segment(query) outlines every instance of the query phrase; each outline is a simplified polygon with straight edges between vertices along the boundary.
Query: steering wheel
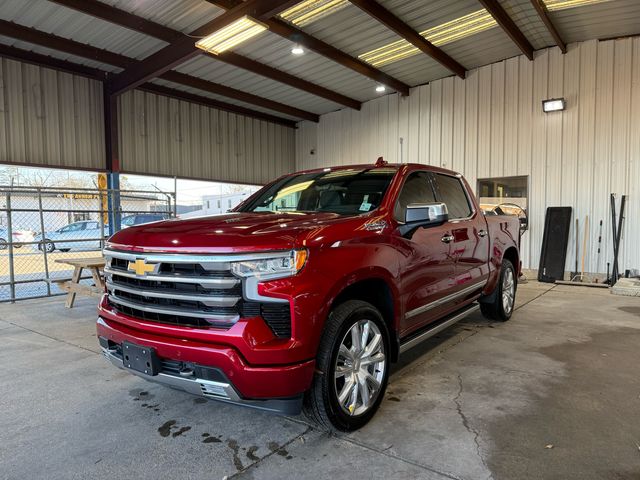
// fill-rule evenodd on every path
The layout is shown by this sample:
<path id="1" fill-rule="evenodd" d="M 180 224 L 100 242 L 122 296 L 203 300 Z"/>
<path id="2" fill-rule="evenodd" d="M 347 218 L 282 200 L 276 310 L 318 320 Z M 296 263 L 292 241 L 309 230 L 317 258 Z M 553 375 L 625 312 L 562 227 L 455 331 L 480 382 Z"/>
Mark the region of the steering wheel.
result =
<path id="1" fill-rule="evenodd" d="M 517 209 L 517 213 L 514 214 L 518 216 L 520 224 L 520 229 L 521 235 L 528 230 L 528 216 L 525 210 L 521 206 L 514 203 L 506 202 L 505 203 L 501 203 L 493 207 L 490 211 L 492 214 L 499 215 L 505 215 L 512 214 L 507 212 L 501 207 L 507 207 L 512 210 L 513 208 Z"/>

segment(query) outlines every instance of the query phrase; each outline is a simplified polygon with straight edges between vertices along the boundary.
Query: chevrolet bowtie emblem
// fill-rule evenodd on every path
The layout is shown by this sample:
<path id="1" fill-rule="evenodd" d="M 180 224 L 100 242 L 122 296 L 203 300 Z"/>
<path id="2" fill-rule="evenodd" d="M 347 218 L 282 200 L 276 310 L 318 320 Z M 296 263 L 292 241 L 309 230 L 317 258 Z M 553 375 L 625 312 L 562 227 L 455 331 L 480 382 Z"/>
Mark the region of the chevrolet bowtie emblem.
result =
<path id="1" fill-rule="evenodd" d="M 136 262 L 129 262 L 128 266 L 128 270 L 136 273 L 136 275 L 145 276 L 146 274 L 154 271 L 154 265 L 146 264 L 145 259 L 136 259 Z"/>

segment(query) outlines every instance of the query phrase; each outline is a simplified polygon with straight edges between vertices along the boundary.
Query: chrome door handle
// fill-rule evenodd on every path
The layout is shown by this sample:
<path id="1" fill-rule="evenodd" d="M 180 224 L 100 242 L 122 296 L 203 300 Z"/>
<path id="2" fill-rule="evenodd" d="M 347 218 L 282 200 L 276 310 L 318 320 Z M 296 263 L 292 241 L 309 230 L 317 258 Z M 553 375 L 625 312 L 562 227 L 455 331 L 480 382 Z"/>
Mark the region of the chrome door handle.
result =
<path id="1" fill-rule="evenodd" d="M 479 237 L 484 237 L 489 233 L 485 230 L 483 229 L 478 232 Z"/>
<path id="2" fill-rule="evenodd" d="M 454 236 L 450 234 L 445 234 L 441 239 L 442 242 L 445 243 L 449 243 L 453 241 L 454 240 Z"/>

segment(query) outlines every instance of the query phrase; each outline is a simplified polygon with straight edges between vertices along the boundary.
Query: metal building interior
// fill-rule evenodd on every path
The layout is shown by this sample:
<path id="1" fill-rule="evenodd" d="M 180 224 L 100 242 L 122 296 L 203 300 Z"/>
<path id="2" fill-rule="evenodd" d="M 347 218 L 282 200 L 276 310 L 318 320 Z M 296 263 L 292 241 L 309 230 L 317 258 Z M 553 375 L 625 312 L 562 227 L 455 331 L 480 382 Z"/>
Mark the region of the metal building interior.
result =
<path id="1" fill-rule="evenodd" d="M 529 223 L 518 249 L 523 272 L 512 321 L 497 325 L 476 313 L 411 350 L 394 365 L 379 413 L 365 428 L 349 433 L 328 433 L 302 416 L 281 416 L 197 399 L 114 370 L 104 360 L 95 333 L 97 297 L 80 297 L 71 311 L 58 296 L 0 303 L 0 328 L 2 369 L 0 478 L 102 478 L 127 475 L 142 478 L 333 478 L 518 479 L 523 478 L 640 479 L 640 424 L 637 420 L 640 385 L 635 366 L 640 358 L 640 286 L 630 278 L 623 296 L 605 287 L 615 262 L 622 277 L 640 276 L 640 0 L 0 0 L 0 167 L 61 169 L 105 173 L 109 191 L 118 191 L 122 175 L 144 175 L 262 186 L 283 175 L 303 170 L 375 163 L 379 156 L 391 164 L 419 163 L 462 173 L 482 205 L 509 197 L 526 211 Z M 578 279 L 585 285 L 537 282 L 544 259 L 547 207 L 572 207 L 561 281 Z M 113 230 L 121 221 L 111 215 L 101 226 Z M 9 249 L 0 251 L 1 262 L 14 247 L 9 234 Z M 547 111 L 547 101 L 556 101 L 560 111 Z"/>

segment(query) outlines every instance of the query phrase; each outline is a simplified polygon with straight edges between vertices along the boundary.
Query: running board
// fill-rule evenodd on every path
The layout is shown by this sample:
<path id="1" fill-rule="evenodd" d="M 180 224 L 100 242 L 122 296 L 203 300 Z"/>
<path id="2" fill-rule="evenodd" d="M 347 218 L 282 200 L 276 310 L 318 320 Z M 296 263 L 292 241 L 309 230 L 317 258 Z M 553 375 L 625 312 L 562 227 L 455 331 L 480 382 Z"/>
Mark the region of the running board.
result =
<path id="1" fill-rule="evenodd" d="M 480 305 L 476 303 L 472 303 L 463 310 L 453 314 L 453 316 L 445 318 L 443 321 L 427 329 L 427 330 L 410 337 L 405 341 L 401 342 L 400 347 L 400 352 L 401 354 L 437 334 L 471 314 L 474 313 L 480 309 Z"/>

